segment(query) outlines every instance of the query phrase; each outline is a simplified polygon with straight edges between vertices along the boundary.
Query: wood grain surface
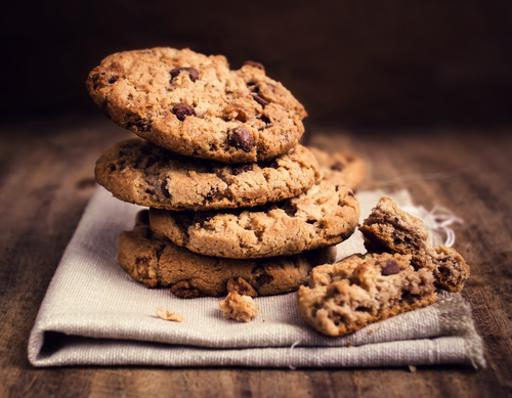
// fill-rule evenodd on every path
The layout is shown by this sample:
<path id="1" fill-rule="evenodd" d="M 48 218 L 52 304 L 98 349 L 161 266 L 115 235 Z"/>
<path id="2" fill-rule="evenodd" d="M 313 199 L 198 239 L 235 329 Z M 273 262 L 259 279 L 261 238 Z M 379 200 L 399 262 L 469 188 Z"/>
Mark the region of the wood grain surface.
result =
<path id="1" fill-rule="evenodd" d="M 67 117 L 56 120 L 1 126 L 0 143 L 0 250 L 0 396 L 26 397 L 181 396 L 264 397 L 359 396 L 380 398 L 384 396 L 427 397 L 498 397 L 512 394 L 512 243 L 512 168 L 510 164 L 512 144 L 511 129 L 458 130 L 445 128 L 422 130 L 340 132 L 336 129 L 315 129 L 309 138 L 310 142 L 331 148 L 353 148 L 365 156 L 372 166 L 372 176 L 366 188 L 409 188 L 416 202 L 428 207 L 438 204 L 452 208 L 466 222 L 457 228 L 457 247 L 472 266 L 472 276 L 463 294 L 472 304 L 477 328 L 485 340 L 488 368 L 480 371 L 457 367 L 426 367 L 413 372 L 407 369 L 275 370 L 257 369 L 176 369 L 131 367 L 113 368 L 86 367 L 76 368 L 33 369 L 26 360 L 27 339 L 41 301 L 62 254 L 94 189 L 92 165 L 103 149 L 129 134 L 104 121 Z"/>

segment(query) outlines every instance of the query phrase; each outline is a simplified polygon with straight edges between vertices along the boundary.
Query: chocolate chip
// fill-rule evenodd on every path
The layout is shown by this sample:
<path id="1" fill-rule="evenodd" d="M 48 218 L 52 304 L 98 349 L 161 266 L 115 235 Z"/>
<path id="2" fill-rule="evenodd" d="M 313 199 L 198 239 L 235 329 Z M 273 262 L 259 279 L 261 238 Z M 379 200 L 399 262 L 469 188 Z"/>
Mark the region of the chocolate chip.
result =
<path id="1" fill-rule="evenodd" d="M 265 69 L 263 64 L 255 61 L 250 60 L 246 60 L 243 65 L 246 66 L 251 66 L 255 68 L 260 69 L 264 71 Z"/>
<path id="2" fill-rule="evenodd" d="M 180 121 L 184 121 L 187 116 L 195 115 L 195 109 L 188 105 L 183 103 L 180 103 L 172 107 L 172 113 L 176 115 L 176 116 Z"/>
<path id="3" fill-rule="evenodd" d="M 342 171 L 344 167 L 344 164 L 342 162 L 338 161 L 337 161 L 332 165 L 330 166 L 331 170 L 340 171 Z"/>
<path id="4" fill-rule="evenodd" d="M 259 91 L 258 83 L 255 81 L 252 80 L 246 83 L 249 89 L 251 89 L 251 91 Z"/>
<path id="5" fill-rule="evenodd" d="M 135 262 L 135 264 L 139 266 L 142 265 L 148 265 L 150 260 L 149 257 L 145 256 L 141 256 L 143 257 L 136 257 Z"/>
<path id="6" fill-rule="evenodd" d="M 263 114 L 259 116 L 258 115 L 258 119 L 262 120 L 265 124 L 270 124 L 271 122 L 270 118 L 267 116 Z"/>
<path id="7" fill-rule="evenodd" d="M 392 260 L 388 260 L 385 264 L 381 271 L 381 274 L 385 276 L 399 273 L 401 270 L 399 265 L 396 261 Z"/>
<path id="8" fill-rule="evenodd" d="M 183 298 L 195 298 L 201 296 L 200 290 L 194 287 L 190 281 L 186 280 L 182 280 L 172 285 L 170 289 L 172 294 L 178 297 Z"/>
<path id="9" fill-rule="evenodd" d="M 238 175 L 242 173 L 250 171 L 253 169 L 253 165 L 251 164 L 246 164 L 233 168 L 232 173 L 234 175 Z"/>
<path id="10" fill-rule="evenodd" d="M 206 194 L 205 198 L 208 202 L 213 200 L 217 200 L 222 197 L 222 194 L 219 188 L 217 187 L 212 187 L 208 193 Z"/>
<path id="11" fill-rule="evenodd" d="M 170 198 L 171 195 L 170 194 L 167 187 L 167 181 L 165 178 L 162 182 L 160 187 L 163 194 L 166 198 Z"/>
<path id="12" fill-rule="evenodd" d="M 257 94 L 256 94 L 254 95 L 253 96 L 254 100 L 264 107 L 265 106 L 269 104 L 270 102 L 261 96 Z"/>
<path id="13" fill-rule="evenodd" d="M 260 167 L 263 168 L 274 168 L 274 169 L 279 167 L 279 164 L 275 158 L 273 159 L 259 162 Z"/>
<path id="14" fill-rule="evenodd" d="M 140 132 L 146 132 L 150 130 L 152 126 L 152 124 L 150 120 L 144 119 L 137 116 L 133 116 L 125 123 L 125 127 L 133 131 Z"/>
<path id="15" fill-rule="evenodd" d="M 282 203 L 282 207 L 285 212 L 288 216 L 293 217 L 295 216 L 298 210 L 296 206 L 294 206 L 289 202 L 287 201 Z"/>
<path id="16" fill-rule="evenodd" d="M 198 70 L 192 67 L 179 67 L 172 69 L 170 72 L 171 77 L 171 81 L 179 75 L 182 71 L 187 72 L 188 72 L 190 80 L 194 82 L 199 78 L 199 74 Z"/>
<path id="17" fill-rule="evenodd" d="M 271 283 L 274 279 L 272 275 L 269 274 L 265 268 L 261 265 L 256 265 L 250 272 L 254 275 L 254 279 L 256 287 L 258 288 L 265 284 Z"/>
<path id="18" fill-rule="evenodd" d="M 272 282 L 274 278 L 272 276 L 265 272 L 264 272 L 256 276 L 256 283 L 257 287 L 261 287 L 263 285 L 268 284 Z"/>
<path id="19" fill-rule="evenodd" d="M 239 148 L 246 152 L 250 152 L 252 148 L 253 148 L 255 144 L 254 139 L 250 131 L 243 127 L 239 127 L 232 130 L 228 137 L 228 144 L 236 148 Z"/>
<path id="20" fill-rule="evenodd" d="M 103 87 L 103 85 L 101 79 L 102 73 L 96 73 L 90 76 L 90 78 L 93 83 L 93 88 L 96 89 Z"/>
<path id="21" fill-rule="evenodd" d="M 111 76 L 108 80 L 108 83 L 111 84 L 115 83 L 119 78 L 119 76 L 113 75 L 115 76 Z"/>

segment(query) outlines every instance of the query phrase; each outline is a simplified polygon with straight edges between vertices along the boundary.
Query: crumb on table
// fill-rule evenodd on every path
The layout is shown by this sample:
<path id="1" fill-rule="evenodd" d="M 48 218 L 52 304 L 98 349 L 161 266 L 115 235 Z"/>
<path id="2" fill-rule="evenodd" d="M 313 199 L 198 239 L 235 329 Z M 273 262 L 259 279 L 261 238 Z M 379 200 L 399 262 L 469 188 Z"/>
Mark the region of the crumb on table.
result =
<path id="1" fill-rule="evenodd" d="M 233 320 L 241 322 L 248 322 L 252 320 L 256 317 L 258 310 L 256 305 L 253 300 L 251 296 L 241 295 L 233 290 L 227 295 L 225 299 L 220 302 L 220 309 L 222 310 L 224 318 Z"/>
<path id="2" fill-rule="evenodd" d="M 181 322 L 185 319 L 184 318 L 183 316 L 174 312 L 164 309 L 157 309 L 156 313 L 156 317 L 157 317 L 164 320 L 176 322 Z"/>

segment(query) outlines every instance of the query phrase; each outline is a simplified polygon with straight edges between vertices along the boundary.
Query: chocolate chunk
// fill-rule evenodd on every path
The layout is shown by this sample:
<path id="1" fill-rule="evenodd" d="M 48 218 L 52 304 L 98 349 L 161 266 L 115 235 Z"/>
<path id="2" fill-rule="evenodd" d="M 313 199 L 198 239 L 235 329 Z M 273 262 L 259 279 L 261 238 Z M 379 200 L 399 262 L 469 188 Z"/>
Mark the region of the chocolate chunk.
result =
<path id="1" fill-rule="evenodd" d="M 147 266 L 149 264 L 150 260 L 150 258 L 146 256 L 139 257 L 137 256 L 135 260 L 135 264 L 138 266 L 144 265 Z"/>
<path id="2" fill-rule="evenodd" d="M 108 83 L 111 84 L 115 83 L 119 78 L 119 76 L 113 75 L 115 76 L 111 76 L 108 80 Z"/>
<path id="3" fill-rule="evenodd" d="M 254 100 L 264 107 L 265 106 L 269 104 L 270 102 L 261 96 L 257 94 L 256 94 L 254 95 L 253 96 Z"/>
<path id="4" fill-rule="evenodd" d="M 292 205 L 289 201 L 285 201 L 284 203 L 283 201 L 282 207 L 285 212 L 288 216 L 293 217 L 295 216 L 298 210 L 296 206 Z"/>
<path id="5" fill-rule="evenodd" d="M 270 124 L 271 122 L 270 118 L 267 116 L 263 114 L 259 116 L 258 119 L 262 120 L 265 124 Z"/>
<path id="6" fill-rule="evenodd" d="M 176 116 L 180 121 L 184 121 L 187 116 L 195 115 L 195 109 L 188 105 L 183 103 L 180 103 L 172 107 L 172 113 L 176 115 Z"/>
<path id="7" fill-rule="evenodd" d="M 388 260 L 385 265 L 381 270 L 381 274 L 385 276 L 399 273 L 401 270 L 399 265 L 396 261 L 392 260 Z"/>
<path id="8" fill-rule="evenodd" d="M 249 89 L 254 92 L 258 92 L 259 90 L 258 83 L 255 81 L 252 80 L 246 83 Z"/>
<path id="9" fill-rule="evenodd" d="M 250 171 L 253 169 L 253 165 L 251 164 L 245 164 L 238 167 L 233 168 L 232 173 L 234 175 L 238 175 L 242 173 Z"/>
<path id="10" fill-rule="evenodd" d="M 250 152 L 252 148 L 253 148 L 255 144 L 254 139 L 250 131 L 243 127 L 239 127 L 232 130 L 228 137 L 228 144 L 236 148 L 239 148 L 246 152 Z"/>
<path id="11" fill-rule="evenodd" d="M 250 60 L 246 60 L 243 65 L 245 66 L 246 65 L 254 67 L 260 69 L 264 71 L 265 69 L 263 64 L 255 61 Z"/>
<path id="12" fill-rule="evenodd" d="M 96 73 L 90 76 L 90 78 L 93 83 L 93 87 L 95 90 L 100 88 L 104 86 L 103 85 L 101 79 L 102 73 Z"/>
<path id="13" fill-rule="evenodd" d="M 199 289 L 195 288 L 190 281 L 186 280 L 182 280 L 172 285 L 170 289 L 172 294 L 178 297 L 183 298 L 193 298 L 200 297 L 201 293 Z"/>
<path id="14" fill-rule="evenodd" d="M 256 280 L 255 281 L 258 288 L 262 286 L 263 285 L 268 284 L 272 282 L 274 278 L 269 274 L 265 272 L 263 272 L 256 276 Z"/>
<path id="15" fill-rule="evenodd" d="M 239 277 L 235 279 L 229 279 L 226 285 L 228 293 L 234 291 L 242 295 L 248 295 L 246 296 L 256 297 L 258 294 L 254 287 L 248 283 L 245 279 Z"/>
<path id="16" fill-rule="evenodd" d="M 222 193 L 218 187 L 212 187 L 205 197 L 206 201 L 218 200 L 219 199 L 222 197 Z"/>
<path id="17" fill-rule="evenodd" d="M 342 162 L 338 161 L 331 165 L 331 170 L 340 171 L 342 171 L 344 167 L 344 164 Z"/>
<path id="18" fill-rule="evenodd" d="M 140 132 L 146 132 L 150 130 L 152 126 L 152 124 L 150 120 L 144 119 L 134 115 L 125 123 L 125 127 L 133 131 Z"/>
<path id="19" fill-rule="evenodd" d="M 198 70 L 192 67 L 179 67 L 171 70 L 170 73 L 171 77 L 171 81 L 179 75 L 182 71 L 187 72 L 188 72 L 190 80 L 194 82 L 199 78 L 199 74 Z"/>

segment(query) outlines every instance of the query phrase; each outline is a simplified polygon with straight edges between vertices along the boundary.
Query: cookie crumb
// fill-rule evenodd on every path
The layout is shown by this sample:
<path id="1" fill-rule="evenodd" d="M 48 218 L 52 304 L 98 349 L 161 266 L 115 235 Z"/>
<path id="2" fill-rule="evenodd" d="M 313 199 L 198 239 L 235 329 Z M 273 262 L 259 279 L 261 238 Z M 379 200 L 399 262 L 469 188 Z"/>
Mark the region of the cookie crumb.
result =
<path id="1" fill-rule="evenodd" d="M 415 373 L 417 370 L 416 366 L 410 365 L 409 364 L 408 368 L 411 373 Z"/>
<path id="2" fill-rule="evenodd" d="M 250 296 L 241 295 L 233 290 L 227 295 L 225 299 L 220 302 L 219 306 L 223 313 L 224 318 L 234 320 L 240 322 L 248 322 L 252 320 L 256 317 L 258 310 L 256 305 L 253 300 Z"/>
<path id="3" fill-rule="evenodd" d="M 157 309 L 156 313 L 156 317 L 167 321 L 178 322 L 182 322 L 185 318 L 181 315 L 171 311 L 163 309 Z"/>

